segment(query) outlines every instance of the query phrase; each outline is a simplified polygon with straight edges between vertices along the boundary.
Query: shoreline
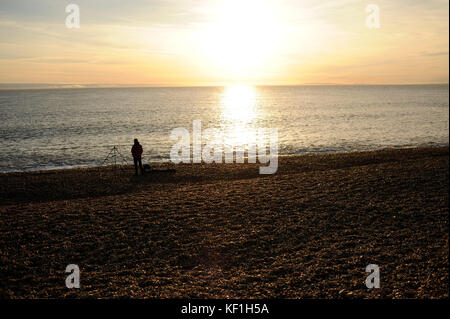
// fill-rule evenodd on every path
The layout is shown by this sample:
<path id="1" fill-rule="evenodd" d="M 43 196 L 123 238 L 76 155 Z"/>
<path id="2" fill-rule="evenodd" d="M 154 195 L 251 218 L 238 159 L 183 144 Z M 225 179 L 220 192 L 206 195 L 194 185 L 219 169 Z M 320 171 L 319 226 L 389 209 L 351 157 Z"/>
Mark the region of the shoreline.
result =
<path id="1" fill-rule="evenodd" d="M 111 168 L 73 169 L 45 172 L 0 174 L 0 242 L 2 283 L 0 287 L 0 297 L 7 298 L 308 298 L 448 298 L 449 208 L 449 147 L 430 147 L 361 152 L 297 156 L 280 158 L 278 172 L 273 175 L 258 175 L 259 164 L 171 164 L 176 173 L 157 173 L 134 177 L 132 167 L 117 171 Z M 81 269 L 81 289 L 65 288 L 66 265 L 76 263 Z M 379 264 L 381 276 L 381 289 L 367 289 L 364 282 L 367 275 L 365 269 L 368 264 Z"/>
<path id="2" fill-rule="evenodd" d="M 0 206 L 5 205 L 24 202 L 36 202 L 105 196 L 138 192 L 152 185 L 176 185 L 180 186 L 198 183 L 210 183 L 233 180 L 269 178 L 281 175 L 295 174 L 319 170 L 330 170 L 388 162 L 399 162 L 423 157 L 448 154 L 449 146 L 443 147 L 418 147 L 369 151 L 362 151 L 296 155 L 279 157 L 277 173 L 270 175 L 259 175 L 259 168 L 269 164 L 253 163 L 221 163 L 203 164 L 185 163 L 175 164 L 171 162 L 151 164 L 151 168 L 156 171 L 160 169 L 176 169 L 176 174 L 159 174 L 134 177 L 134 165 L 102 166 L 48 170 L 13 172 L 0 174 Z"/>
<path id="3" fill-rule="evenodd" d="M 413 149 L 432 148 L 442 148 L 449 147 L 450 143 L 429 143 L 431 144 L 421 145 L 397 146 L 379 148 L 356 150 L 350 150 L 346 151 L 342 150 L 332 151 L 328 150 L 320 151 L 311 151 L 294 154 L 277 154 L 278 158 L 290 157 L 307 156 L 322 155 L 326 154 L 330 155 L 337 154 L 346 154 L 366 152 L 371 152 L 393 150 Z M 75 165 L 39 167 L 37 168 L 9 170 L 0 170 L 0 174 L 21 173 L 31 173 L 79 169 L 98 169 L 104 167 L 109 167 L 114 165 L 80 164 L 81 165 L 75 164 Z M 157 161 L 153 158 L 150 159 L 154 161 L 146 161 L 145 164 L 154 165 L 177 165 L 170 161 L 170 158 L 164 159 Z M 245 164 L 248 164 L 248 156 L 244 156 Z M 219 163 L 223 165 L 227 163 Z M 128 164 L 128 166 L 132 166 L 132 164 Z"/>

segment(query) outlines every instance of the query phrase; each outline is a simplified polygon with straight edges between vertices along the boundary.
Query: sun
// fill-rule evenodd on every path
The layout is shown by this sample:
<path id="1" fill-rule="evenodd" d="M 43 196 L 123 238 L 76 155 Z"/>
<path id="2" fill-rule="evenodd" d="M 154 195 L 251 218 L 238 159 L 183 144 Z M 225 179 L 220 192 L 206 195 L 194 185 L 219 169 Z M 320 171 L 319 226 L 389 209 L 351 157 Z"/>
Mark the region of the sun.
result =
<path id="1" fill-rule="evenodd" d="M 216 21 L 208 26 L 203 36 L 203 50 L 210 63 L 223 74 L 227 74 L 238 78 L 243 75 L 247 75 L 251 72 L 263 66 L 267 63 L 276 48 L 281 37 L 280 26 L 277 19 L 276 11 L 273 7 L 271 2 L 260 0 L 227 0 L 222 3 L 222 5 L 217 8 L 215 16 Z"/>

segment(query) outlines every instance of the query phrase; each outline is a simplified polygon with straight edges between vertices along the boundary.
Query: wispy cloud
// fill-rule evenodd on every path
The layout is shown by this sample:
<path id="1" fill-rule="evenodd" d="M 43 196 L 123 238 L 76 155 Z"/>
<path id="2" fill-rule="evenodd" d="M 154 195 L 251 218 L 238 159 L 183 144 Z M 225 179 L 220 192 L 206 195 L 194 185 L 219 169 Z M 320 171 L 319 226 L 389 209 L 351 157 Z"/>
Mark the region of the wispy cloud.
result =
<path id="1" fill-rule="evenodd" d="M 79 0 L 75 1 L 47 0 L 0 0 L 0 65 L 2 72 L 0 82 L 21 82 L 32 81 L 53 83 L 70 81 L 74 78 L 80 83 L 116 81 L 170 82 L 182 78 L 184 82 L 228 81 L 202 53 L 220 42 L 226 30 L 216 40 L 211 28 L 221 17 L 220 7 L 229 0 Z M 269 83 L 321 82 L 331 78 L 326 73 L 333 73 L 333 80 L 346 78 L 348 82 L 361 81 L 365 76 L 378 83 L 391 80 L 423 82 L 448 78 L 448 0 L 378 0 L 374 2 L 380 6 L 381 29 L 370 30 L 365 27 L 365 7 L 368 3 L 358 0 L 257 0 L 255 6 L 270 2 L 275 10 L 272 15 L 280 14 L 278 36 L 284 39 L 249 78 L 258 78 Z M 81 15 L 81 29 L 69 29 L 65 28 L 65 6 L 72 2 L 79 4 Z M 251 35 L 228 52 L 238 57 L 240 52 L 245 53 L 242 45 L 254 41 Z M 242 3 L 252 0 L 236 1 L 236 15 L 242 8 Z M 256 31 L 256 38 L 268 39 L 266 35 Z M 250 21 L 257 10 L 247 13 Z M 224 39 L 233 46 L 234 39 Z M 222 53 L 220 59 L 227 59 L 227 54 Z M 416 65 L 427 65 L 423 69 Z"/>
<path id="2" fill-rule="evenodd" d="M 443 51 L 439 52 L 424 52 L 420 55 L 425 56 L 438 56 L 449 55 L 449 52 L 447 51 Z"/>

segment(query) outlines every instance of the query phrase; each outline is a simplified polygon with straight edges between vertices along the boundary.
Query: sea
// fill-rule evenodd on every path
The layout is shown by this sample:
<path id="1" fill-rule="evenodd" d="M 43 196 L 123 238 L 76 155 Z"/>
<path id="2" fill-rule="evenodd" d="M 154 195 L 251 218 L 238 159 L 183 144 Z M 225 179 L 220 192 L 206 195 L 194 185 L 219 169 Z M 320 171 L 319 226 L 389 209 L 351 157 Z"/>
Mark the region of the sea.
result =
<path id="1" fill-rule="evenodd" d="M 132 163 L 130 150 L 134 139 L 138 138 L 144 149 L 143 163 L 158 163 L 170 161 L 170 153 L 176 141 L 170 137 L 174 129 L 183 128 L 193 136 L 193 121 L 201 121 L 201 129 L 214 128 L 223 137 L 222 142 L 227 145 L 246 147 L 253 132 L 259 128 L 275 128 L 278 132 L 278 152 L 280 156 L 372 150 L 409 147 L 449 145 L 449 88 L 448 84 L 436 85 L 313 85 L 291 86 L 253 86 L 237 85 L 220 87 L 69 88 L 0 90 L 0 172 L 41 170 L 108 165 L 114 161 Z"/>

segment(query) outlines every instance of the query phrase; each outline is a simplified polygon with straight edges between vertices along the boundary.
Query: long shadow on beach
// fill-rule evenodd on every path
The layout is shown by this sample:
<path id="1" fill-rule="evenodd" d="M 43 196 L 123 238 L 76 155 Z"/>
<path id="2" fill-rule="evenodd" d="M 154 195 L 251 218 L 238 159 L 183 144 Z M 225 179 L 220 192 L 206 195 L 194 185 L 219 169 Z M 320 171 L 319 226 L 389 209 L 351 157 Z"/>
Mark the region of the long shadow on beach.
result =
<path id="1" fill-rule="evenodd" d="M 169 187 L 177 187 L 199 183 L 206 184 L 221 181 L 238 180 L 254 178 L 270 178 L 272 175 L 259 175 L 259 167 L 263 164 L 235 164 L 203 164 L 162 164 L 154 165 L 152 171 L 143 176 L 133 176 L 134 169 L 130 166 L 116 167 L 109 166 L 103 167 L 30 172 L 8 173 L 0 174 L 0 205 L 6 205 L 80 198 L 89 198 L 130 193 L 141 191 L 152 185 L 157 185 Z M 449 152 L 448 147 L 432 147 L 430 148 L 388 150 L 363 152 L 279 157 L 279 169 L 275 175 L 292 175 L 312 171 L 318 171 L 393 162 L 405 162 L 423 157 L 448 156 Z"/>

